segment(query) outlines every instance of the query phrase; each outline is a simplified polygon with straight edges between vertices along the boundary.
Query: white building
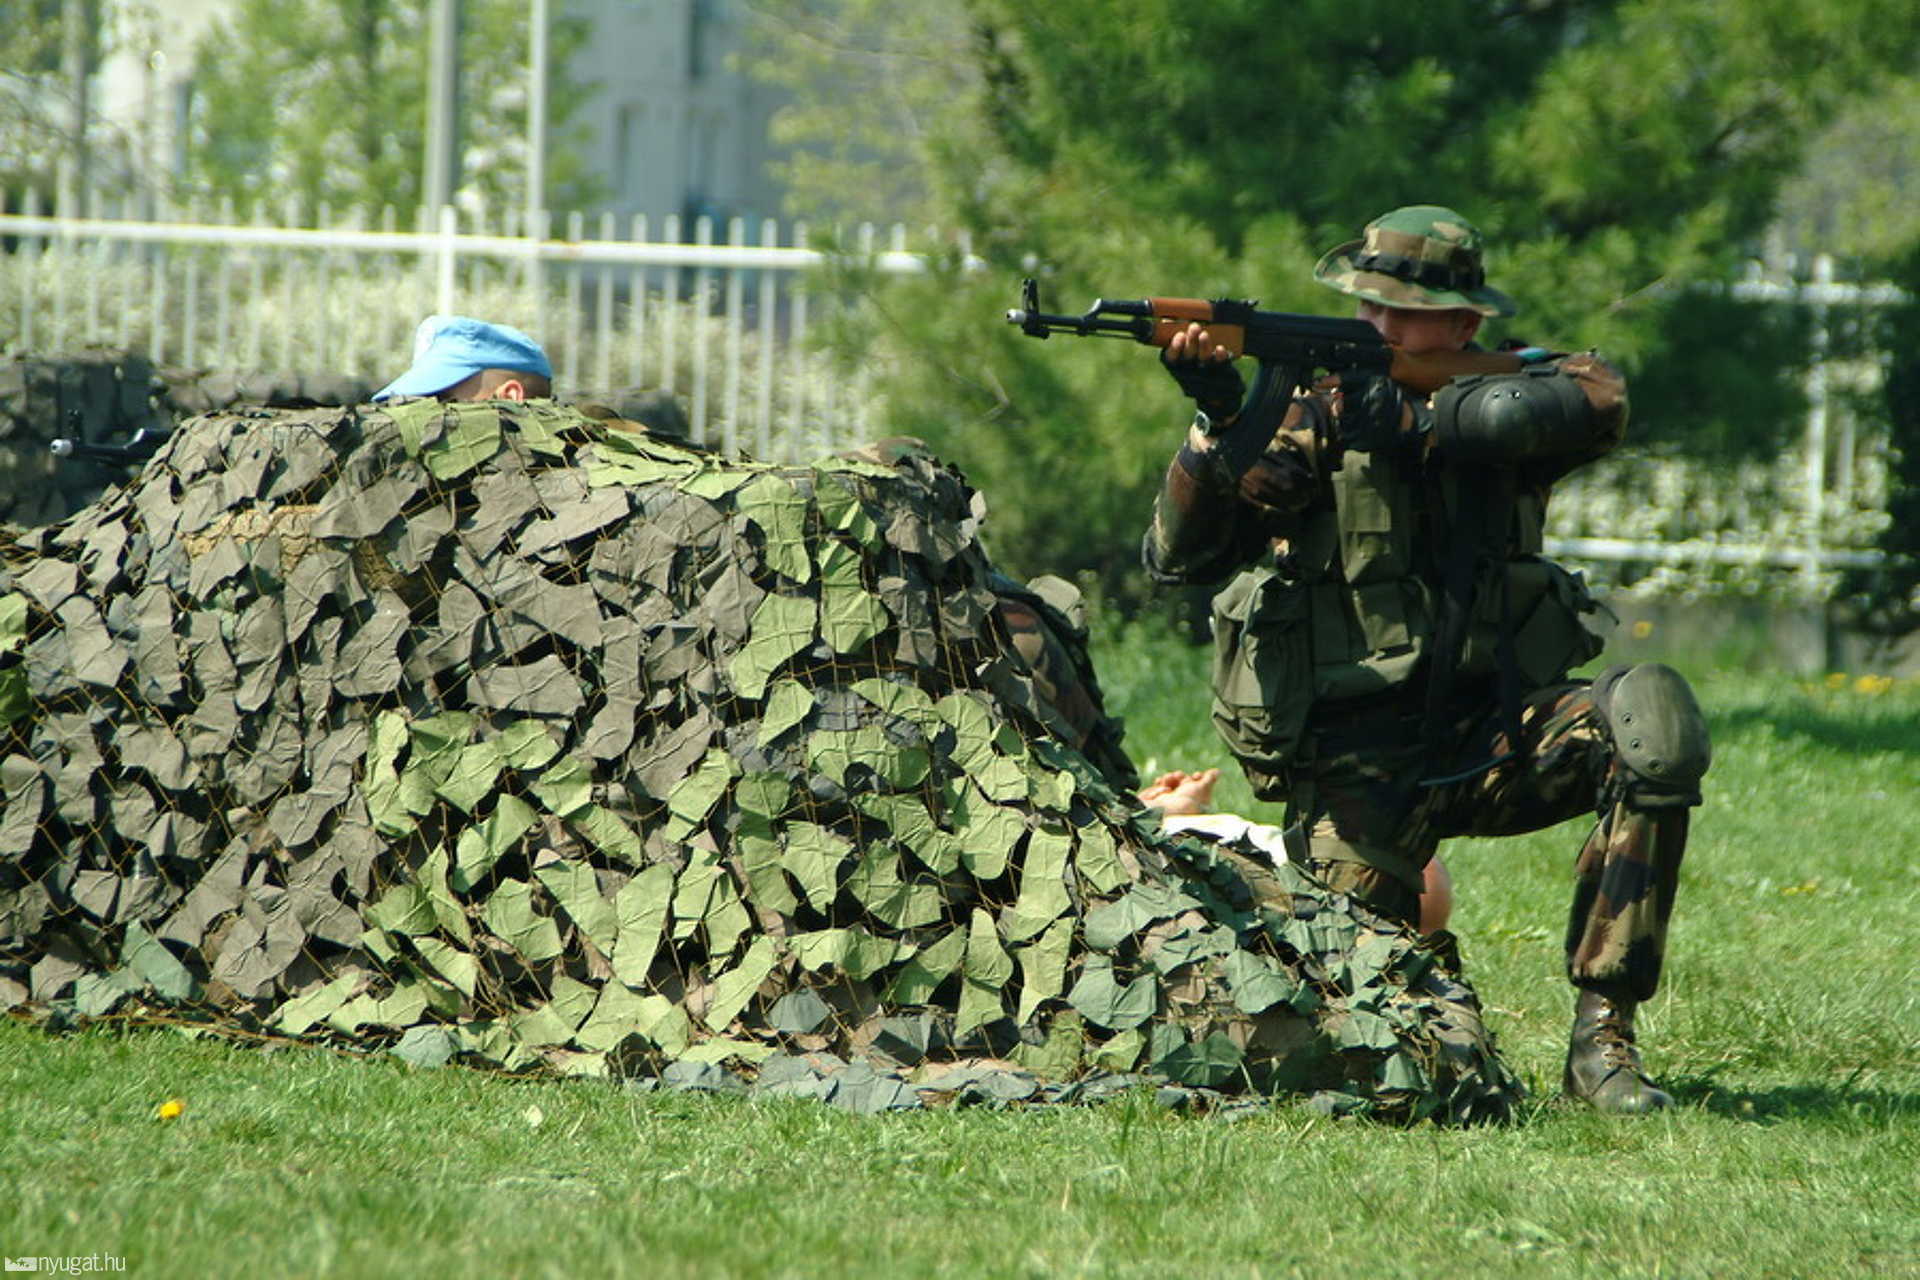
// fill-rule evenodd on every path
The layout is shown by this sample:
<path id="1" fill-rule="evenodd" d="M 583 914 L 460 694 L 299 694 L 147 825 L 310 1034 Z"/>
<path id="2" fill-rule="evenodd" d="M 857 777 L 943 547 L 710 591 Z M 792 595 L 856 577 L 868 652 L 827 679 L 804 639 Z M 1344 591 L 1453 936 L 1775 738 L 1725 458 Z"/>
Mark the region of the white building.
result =
<path id="1" fill-rule="evenodd" d="M 568 15 L 589 19 L 595 34 L 563 73 L 600 87 L 578 115 L 590 132 L 587 166 L 602 175 L 613 209 L 624 214 L 645 214 L 656 227 L 665 215 L 775 216 L 781 195 L 769 177 L 768 122 L 777 103 L 776 92 L 731 70 L 727 60 L 741 43 L 739 6 L 732 0 L 563 0 Z"/>
<path id="2" fill-rule="evenodd" d="M 586 167 L 600 176 L 608 197 L 605 208 L 621 216 L 646 215 L 655 233 L 668 215 L 692 216 L 775 216 L 781 193 L 769 177 L 767 127 L 779 95 L 731 69 L 728 57 L 740 46 L 742 9 L 734 0 L 549 0 L 550 14 L 588 21 L 592 34 L 568 65 L 551 67 L 551 78 L 598 86 L 572 122 L 586 134 Z M 179 167 L 195 46 L 216 19 L 236 8 L 235 0 L 108 0 L 109 52 L 96 79 L 96 114 L 129 148 L 128 166 L 144 186 Z"/>

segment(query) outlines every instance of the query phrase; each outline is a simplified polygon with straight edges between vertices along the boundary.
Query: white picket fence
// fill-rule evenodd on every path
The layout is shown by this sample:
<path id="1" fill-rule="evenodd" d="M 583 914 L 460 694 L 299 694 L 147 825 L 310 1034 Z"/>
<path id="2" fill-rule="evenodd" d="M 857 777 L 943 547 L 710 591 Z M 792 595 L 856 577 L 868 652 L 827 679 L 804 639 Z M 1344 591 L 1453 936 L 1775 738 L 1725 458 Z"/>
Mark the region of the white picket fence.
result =
<path id="1" fill-rule="evenodd" d="M 406 365 L 417 321 L 432 312 L 471 314 L 525 328 L 547 348 L 563 391 L 648 387 L 674 393 L 687 409 L 696 438 L 764 457 L 800 458 L 866 437 L 868 399 L 860 370 L 839 374 L 807 343 L 808 334 L 838 303 L 818 283 L 825 252 L 811 246 L 807 224 L 693 221 L 567 217 L 558 236 L 549 225 L 528 236 L 509 212 L 496 228 L 460 224 L 451 206 L 401 231 L 391 210 L 377 217 L 236 216 L 231 206 L 111 217 L 96 204 L 85 218 L 42 215 L 28 194 L 18 214 L 0 214 L 0 234 L 15 241 L 0 277 L 0 318 L 14 351 L 41 352 L 99 345 L 140 350 L 156 363 L 244 375 L 266 372 L 340 373 L 380 384 Z M 851 245 L 883 273 L 923 271 L 925 258 L 909 250 L 905 227 L 854 230 Z"/>
<path id="2" fill-rule="evenodd" d="M 1769 276 L 1755 263 L 1743 278 L 1718 286 L 1736 299 L 1802 307 L 1808 316 L 1811 347 L 1804 387 L 1808 407 L 1804 434 L 1796 450 L 1772 460 L 1716 470 L 1680 460 L 1621 454 L 1583 469 L 1556 486 L 1554 521 L 1558 534 L 1545 540 L 1550 554 L 1595 566 L 1604 581 L 1625 571 L 1637 589 L 1659 594 L 1776 592 L 1790 570 L 1792 594 L 1808 601 L 1829 598 L 1845 571 L 1879 567 L 1886 557 L 1871 545 L 1884 519 L 1889 477 L 1886 441 L 1879 431 L 1863 432 L 1838 391 L 1844 386 L 1855 398 L 1877 391 L 1885 370 L 1877 358 L 1828 359 L 1831 313 L 1838 308 L 1878 308 L 1905 300 L 1904 292 L 1889 284 L 1836 281 L 1830 256 L 1817 255 L 1804 279 L 1786 263 Z"/>

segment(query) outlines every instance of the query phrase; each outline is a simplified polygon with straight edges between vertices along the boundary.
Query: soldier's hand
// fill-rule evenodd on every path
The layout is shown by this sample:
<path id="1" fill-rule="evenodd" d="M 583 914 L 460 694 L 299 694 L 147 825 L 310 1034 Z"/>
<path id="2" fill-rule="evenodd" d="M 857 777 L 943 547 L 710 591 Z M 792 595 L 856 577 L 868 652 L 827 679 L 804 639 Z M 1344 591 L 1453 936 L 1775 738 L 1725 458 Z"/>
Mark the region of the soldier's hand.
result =
<path id="1" fill-rule="evenodd" d="M 1245 391 L 1244 382 L 1227 349 L 1214 343 L 1206 329 L 1198 323 L 1190 323 L 1187 328 L 1174 334 L 1161 356 L 1163 366 L 1180 387 L 1215 424 L 1224 424 L 1238 414 Z"/>
<path id="2" fill-rule="evenodd" d="M 1432 412 L 1420 399 L 1410 395 L 1389 377 L 1345 375 L 1332 397 L 1336 440 L 1342 449 L 1363 452 L 1387 452 L 1421 447 L 1432 427 Z"/>
<path id="3" fill-rule="evenodd" d="M 1212 794 L 1220 773 L 1216 767 L 1197 772 L 1171 771 L 1162 774 L 1137 793 L 1142 803 L 1169 816 L 1198 814 L 1211 811 Z"/>
<path id="4" fill-rule="evenodd" d="M 1257 459 L 1239 479 L 1236 489 L 1239 499 L 1257 510 L 1282 515 L 1289 515 L 1305 510 L 1318 493 L 1317 477 L 1298 451 L 1268 451 Z"/>

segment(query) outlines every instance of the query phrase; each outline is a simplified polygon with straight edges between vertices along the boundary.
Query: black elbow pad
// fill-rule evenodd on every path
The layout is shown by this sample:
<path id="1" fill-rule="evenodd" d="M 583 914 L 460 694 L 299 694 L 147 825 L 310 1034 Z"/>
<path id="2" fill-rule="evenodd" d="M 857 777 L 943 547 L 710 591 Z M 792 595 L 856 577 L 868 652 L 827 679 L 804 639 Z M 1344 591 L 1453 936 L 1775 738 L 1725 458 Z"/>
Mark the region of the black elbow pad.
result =
<path id="1" fill-rule="evenodd" d="M 1589 443 L 1592 430 L 1592 407 L 1576 380 L 1544 364 L 1513 374 L 1478 375 L 1456 379 L 1440 390 L 1433 401 L 1435 443 L 1449 456 L 1471 460 L 1499 461 L 1573 453 Z"/>

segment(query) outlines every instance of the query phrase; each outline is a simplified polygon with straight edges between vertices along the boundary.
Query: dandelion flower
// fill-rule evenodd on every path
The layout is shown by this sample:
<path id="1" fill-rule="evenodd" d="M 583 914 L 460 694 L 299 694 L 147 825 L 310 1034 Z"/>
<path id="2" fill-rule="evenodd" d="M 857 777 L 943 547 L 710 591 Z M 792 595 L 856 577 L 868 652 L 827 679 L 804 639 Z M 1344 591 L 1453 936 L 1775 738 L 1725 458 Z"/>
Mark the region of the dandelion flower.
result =
<path id="1" fill-rule="evenodd" d="M 159 1104 L 156 1110 L 156 1118 L 164 1122 L 169 1122 L 177 1119 L 184 1113 L 185 1107 L 184 1101 L 178 1098 L 170 1098 Z"/>

